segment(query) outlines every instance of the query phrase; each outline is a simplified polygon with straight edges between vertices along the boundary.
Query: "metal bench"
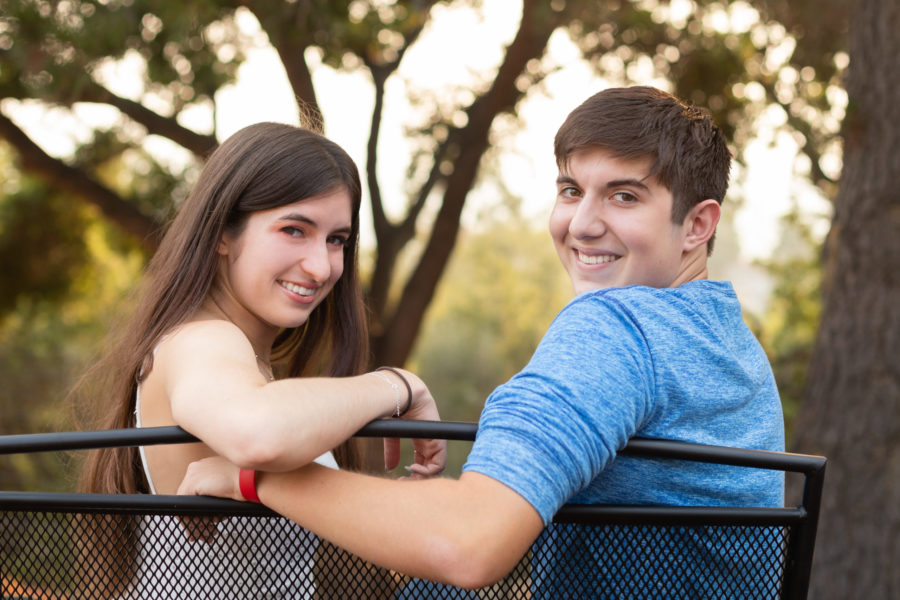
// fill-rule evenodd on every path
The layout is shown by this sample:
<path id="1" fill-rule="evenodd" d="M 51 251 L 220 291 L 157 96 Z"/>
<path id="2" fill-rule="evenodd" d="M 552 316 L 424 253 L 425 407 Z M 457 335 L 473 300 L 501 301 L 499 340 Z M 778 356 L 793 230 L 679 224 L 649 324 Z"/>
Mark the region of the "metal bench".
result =
<path id="1" fill-rule="evenodd" d="M 797 473 L 805 479 L 801 504 L 785 508 L 666 506 L 614 506 L 566 505 L 514 570 L 499 583 L 475 591 L 414 579 L 370 564 L 320 539 L 262 506 L 204 497 L 78 494 L 0 491 L 0 597 L 17 599 L 170 598 L 651 598 L 804 599 L 807 594 L 825 467 L 824 457 L 696 445 L 668 441 L 633 439 L 623 452 L 633 456 L 695 461 Z M 178 427 L 0 436 L 0 455 L 197 441 Z M 380 421 L 363 428 L 358 435 L 372 437 L 435 437 L 473 441 L 477 424 Z M 123 556 L 98 555 L 91 551 L 92 536 L 111 536 L 109 546 L 135 547 L 132 576 L 115 591 L 98 583 L 108 568 Z M 200 524 L 216 527 L 220 532 L 211 543 L 188 541 L 186 528 Z M 233 547 L 234 540 L 268 539 L 257 548 Z"/>

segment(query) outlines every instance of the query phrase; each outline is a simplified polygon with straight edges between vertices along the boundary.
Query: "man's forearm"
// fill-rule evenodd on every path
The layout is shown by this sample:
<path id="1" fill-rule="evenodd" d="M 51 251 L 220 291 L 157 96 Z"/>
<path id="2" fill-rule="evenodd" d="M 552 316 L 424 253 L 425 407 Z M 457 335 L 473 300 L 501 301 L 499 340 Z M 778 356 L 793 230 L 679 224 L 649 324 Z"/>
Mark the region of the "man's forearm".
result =
<path id="1" fill-rule="evenodd" d="M 497 481 L 476 473 L 466 473 L 460 480 L 436 479 L 421 481 L 394 481 L 310 465 L 292 473 L 260 473 L 257 485 L 261 500 L 268 506 L 321 536 L 374 563 L 415 576 L 466 587 L 477 587 L 491 583 L 504 576 L 524 554 L 543 526 L 539 514 L 521 496 Z"/>

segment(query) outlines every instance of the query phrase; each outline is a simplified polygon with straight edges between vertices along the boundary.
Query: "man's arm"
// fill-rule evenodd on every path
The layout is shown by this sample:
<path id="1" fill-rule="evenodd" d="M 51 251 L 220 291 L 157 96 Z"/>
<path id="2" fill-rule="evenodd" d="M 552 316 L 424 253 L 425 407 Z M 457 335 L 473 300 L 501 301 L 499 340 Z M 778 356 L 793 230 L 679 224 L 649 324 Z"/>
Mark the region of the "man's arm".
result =
<path id="1" fill-rule="evenodd" d="M 414 576 L 470 588 L 491 584 L 508 574 L 525 553 L 544 527 L 539 514 L 522 496 L 496 480 L 475 472 L 465 472 L 459 480 L 435 479 L 420 481 L 396 481 L 310 465 L 290 473 L 257 473 L 257 491 L 263 503 L 319 535 L 374 563 Z M 212 458 L 192 464 L 179 490 L 181 494 L 217 495 L 240 499 L 236 469 L 221 458 Z"/>

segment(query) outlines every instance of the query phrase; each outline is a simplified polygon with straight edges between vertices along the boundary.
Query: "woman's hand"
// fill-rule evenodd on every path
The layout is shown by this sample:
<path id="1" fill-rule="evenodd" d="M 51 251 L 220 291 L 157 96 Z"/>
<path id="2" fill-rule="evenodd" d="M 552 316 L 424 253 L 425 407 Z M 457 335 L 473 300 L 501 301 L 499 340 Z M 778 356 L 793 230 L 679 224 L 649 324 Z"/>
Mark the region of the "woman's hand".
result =
<path id="1" fill-rule="evenodd" d="M 432 439 L 413 439 L 414 463 L 406 467 L 411 472 L 410 479 L 420 479 L 438 475 L 444 470 L 446 463 L 446 440 Z M 405 369 L 396 369 L 410 386 L 411 393 L 410 406 L 402 418 L 410 420 L 440 421 L 440 416 L 435 401 L 424 382 L 417 376 Z M 385 454 L 385 467 L 389 470 L 394 468 L 398 465 L 400 457 L 400 440 L 395 438 L 385 438 L 384 442 Z M 385 375 L 396 377 L 396 373 L 381 371 Z"/>
<path id="2" fill-rule="evenodd" d="M 184 479 L 183 479 L 177 491 L 178 495 L 198 495 L 215 496 L 237 500 L 245 500 L 240 491 L 239 478 L 239 468 L 224 458 L 216 456 L 189 463 Z"/>
<path id="3" fill-rule="evenodd" d="M 446 440 L 438 439 L 413 439 L 414 451 L 414 463 L 406 467 L 410 472 L 409 479 L 424 479 L 430 477 L 436 476 L 443 472 L 446 465 Z"/>

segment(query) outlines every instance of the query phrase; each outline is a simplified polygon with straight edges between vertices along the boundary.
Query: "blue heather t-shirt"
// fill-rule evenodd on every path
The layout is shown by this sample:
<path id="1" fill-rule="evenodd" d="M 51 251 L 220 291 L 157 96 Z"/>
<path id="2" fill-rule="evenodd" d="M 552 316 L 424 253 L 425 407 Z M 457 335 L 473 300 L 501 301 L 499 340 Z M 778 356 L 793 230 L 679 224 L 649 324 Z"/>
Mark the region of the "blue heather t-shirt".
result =
<path id="1" fill-rule="evenodd" d="M 463 470 L 482 473 L 510 487 L 532 504 L 547 525 L 563 503 L 753 506 L 782 506 L 785 481 L 782 472 L 684 462 L 615 456 L 631 437 L 637 436 L 725 446 L 780 451 L 784 449 L 783 417 L 779 396 L 767 357 L 743 320 L 739 302 L 730 283 L 701 280 L 686 283 L 676 288 L 625 287 L 592 291 L 577 296 L 556 317 L 527 366 L 489 396 L 480 419 L 477 438 Z"/>

